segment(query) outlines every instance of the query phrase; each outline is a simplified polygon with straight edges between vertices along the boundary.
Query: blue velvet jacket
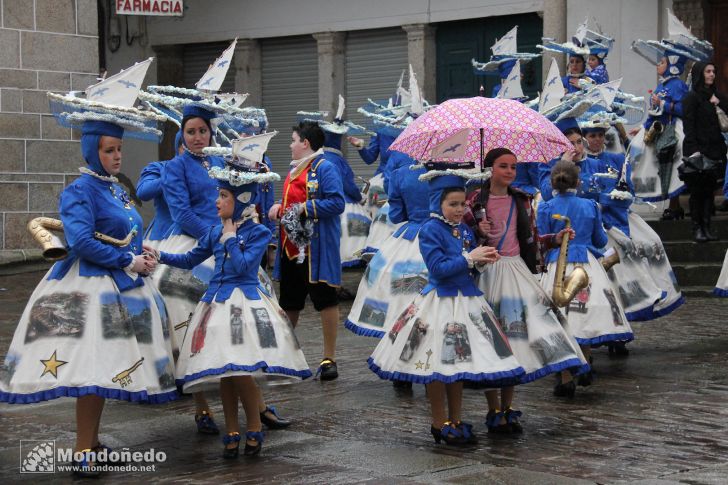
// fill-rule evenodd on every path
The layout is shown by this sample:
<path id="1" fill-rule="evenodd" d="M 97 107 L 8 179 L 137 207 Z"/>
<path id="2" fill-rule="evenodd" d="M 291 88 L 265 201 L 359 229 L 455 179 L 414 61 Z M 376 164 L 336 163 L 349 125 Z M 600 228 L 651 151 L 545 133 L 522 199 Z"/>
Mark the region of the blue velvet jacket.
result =
<path id="1" fill-rule="evenodd" d="M 429 197 L 428 184 L 418 180 L 419 176 L 427 171 L 422 167 L 412 171 L 408 164 L 398 168 L 392 172 L 388 187 L 389 217 L 393 223 L 398 224 L 406 221 L 407 223 L 397 229 L 393 236 L 397 237 L 401 236 L 410 241 L 415 238 L 424 222 L 429 219 Z"/>
<path id="2" fill-rule="evenodd" d="M 422 291 L 423 296 L 435 289 L 439 297 L 446 297 L 457 296 L 460 291 L 463 296 L 479 296 L 483 294 L 476 285 L 463 252 L 472 250 L 475 246 L 475 237 L 466 224 L 460 223 L 456 229 L 441 220 L 434 218 L 430 218 L 422 226 L 419 236 L 419 248 L 429 272 L 428 283 Z"/>
<path id="3" fill-rule="evenodd" d="M 356 183 L 354 173 L 340 150 L 335 148 L 328 147 L 324 147 L 324 157 L 330 162 L 335 165 L 339 172 L 343 184 L 344 198 L 346 203 L 359 203 L 362 199 L 362 195 Z"/>
<path id="4" fill-rule="evenodd" d="M 540 202 L 537 212 L 537 226 L 539 235 L 555 234 L 565 227 L 565 223 L 552 217 L 555 214 L 568 216 L 571 220 L 572 227 L 575 232 L 575 237 L 569 244 L 567 262 L 572 263 L 587 263 L 589 251 L 598 258 L 604 255 L 598 248 L 603 248 L 608 242 L 607 236 L 602 224 L 600 211 L 596 202 L 578 197 L 574 193 L 557 194 L 557 195 L 549 201 Z M 556 261 L 560 251 L 558 247 L 547 251 L 545 263 L 548 264 Z"/>
<path id="5" fill-rule="evenodd" d="M 64 225 L 64 232 L 69 252 L 68 257 L 54 265 L 48 279 L 62 279 L 67 273 L 76 260 L 80 261 L 79 274 L 86 277 L 101 276 L 110 276 L 121 292 L 144 285 L 141 277 L 132 278 L 124 270 L 132 261 L 134 256 L 142 253 L 142 234 L 143 220 L 134 207 L 130 205 L 128 195 L 121 187 L 110 182 L 104 181 L 87 174 L 83 174 L 63 190 L 60 197 L 60 217 Z M 138 233 L 127 246 L 119 247 L 99 241 L 93 234 L 97 232 L 119 239 L 124 239 L 136 225 Z"/>
<path id="6" fill-rule="evenodd" d="M 275 235 L 277 227 L 276 222 L 270 219 L 268 215 L 270 209 L 275 203 L 275 196 L 273 182 L 265 182 L 267 183 L 257 184 L 257 192 L 255 202 L 259 209 L 259 214 L 260 222 L 268 228 L 271 233 L 271 239 L 270 244 L 274 245 L 277 244 L 277 239 Z M 269 157 L 265 154 L 263 161 L 271 172 L 273 170 L 272 163 Z"/>
<path id="7" fill-rule="evenodd" d="M 366 164 L 371 165 L 379 156 L 380 162 L 375 172 L 375 175 L 385 172 L 390 154 L 389 147 L 396 137 L 384 133 L 378 133 L 371 137 L 368 147 L 358 150 L 359 155 Z"/>
<path id="8" fill-rule="evenodd" d="M 678 77 L 669 77 L 659 83 L 653 92 L 653 94 L 658 96 L 664 102 L 662 114 L 658 117 L 648 116 L 644 124 L 645 128 L 649 128 L 656 119 L 660 121 L 665 125 L 673 123 L 676 118 L 681 118 L 683 114 L 683 110 L 682 101 L 689 90 L 688 86 Z"/>
<path id="9" fill-rule="evenodd" d="M 598 182 L 602 190 L 599 201 L 601 206 L 603 222 L 606 229 L 613 227 L 619 228 L 624 234 L 629 235 L 629 224 L 628 220 L 629 210 L 632 200 L 611 199 L 608 195 L 616 186 L 618 179 L 604 178 L 599 177 Z M 589 155 L 604 162 L 619 173 L 622 169 L 625 159 L 624 154 L 603 151 L 598 154 Z M 627 169 L 626 178 L 630 193 L 634 196 L 634 187 L 631 180 L 632 168 L 630 164 Z"/>
<path id="10" fill-rule="evenodd" d="M 603 173 L 607 172 L 607 166 L 604 161 L 588 157 L 580 161 L 575 162 L 580 169 L 580 183 L 577 194 L 581 197 L 595 200 L 599 199 L 600 190 L 592 184 L 593 179 L 592 175 L 596 173 Z M 547 164 L 539 163 L 539 182 L 542 198 L 547 201 L 554 197 L 550 179 L 552 168 L 561 158 L 556 158 Z"/>
<path id="11" fill-rule="evenodd" d="M 596 68 L 592 69 L 586 68 L 585 75 L 595 81 L 597 84 L 601 84 L 609 82 L 609 75 L 605 65 L 600 63 Z"/>
<path id="12" fill-rule="evenodd" d="M 184 254 L 160 253 L 160 263 L 191 270 L 214 254 L 215 267 L 213 276 L 201 301 L 209 303 L 213 301 L 223 302 L 229 299 L 234 289 L 239 288 L 249 300 L 261 300 L 257 289 L 268 295 L 267 291 L 261 286 L 258 277 L 258 269 L 271 237 L 270 231 L 264 226 L 248 219 L 238 227 L 235 236 L 227 238 L 224 242 L 220 242 L 223 226 L 219 224 L 211 228 L 199 239 L 197 247 Z"/>
<path id="13" fill-rule="evenodd" d="M 541 163 L 533 162 L 524 162 L 516 164 L 516 176 L 511 186 L 512 187 L 518 189 L 531 195 L 535 195 L 540 189 L 539 176 Z"/>
<path id="14" fill-rule="evenodd" d="M 307 192 L 307 200 L 305 204 L 305 215 L 314 220 L 314 232 L 311 243 L 306 249 L 309 267 L 309 282 L 321 282 L 338 287 L 341 283 L 341 263 L 339 250 L 341 235 L 340 215 L 344 212 L 345 206 L 342 183 L 338 168 L 321 156 L 310 162 L 310 167 L 307 173 L 307 179 L 306 186 L 311 189 Z M 281 257 L 285 257 L 281 242 L 279 230 L 279 241 L 273 275 L 275 279 L 280 280 L 280 265 Z"/>
<path id="15" fill-rule="evenodd" d="M 209 176 L 206 168 L 200 159 L 184 151 L 184 153 L 167 162 L 162 177 L 162 185 L 164 196 L 168 204 L 173 222 L 168 233 L 164 237 L 169 237 L 174 235 L 185 234 L 199 240 L 209 231 L 210 227 L 216 225 L 219 221 L 215 204 L 217 197 L 217 183 Z M 207 157 L 208 163 L 212 166 L 224 167 L 224 163 L 221 157 Z"/>
<path id="16" fill-rule="evenodd" d="M 137 196 L 144 202 L 152 200 L 155 208 L 155 215 L 145 233 L 145 239 L 155 241 L 164 239 L 172 224 L 172 220 L 169 208 L 163 195 L 162 182 L 162 175 L 166 161 L 150 162 L 142 171 L 136 187 Z"/>
<path id="17" fill-rule="evenodd" d="M 573 77 L 567 74 L 567 75 L 561 77 L 562 83 L 562 84 L 567 93 L 568 94 L 582 91 L 582 89 L 573 85 L 570 83 L 570 79 Z"/>

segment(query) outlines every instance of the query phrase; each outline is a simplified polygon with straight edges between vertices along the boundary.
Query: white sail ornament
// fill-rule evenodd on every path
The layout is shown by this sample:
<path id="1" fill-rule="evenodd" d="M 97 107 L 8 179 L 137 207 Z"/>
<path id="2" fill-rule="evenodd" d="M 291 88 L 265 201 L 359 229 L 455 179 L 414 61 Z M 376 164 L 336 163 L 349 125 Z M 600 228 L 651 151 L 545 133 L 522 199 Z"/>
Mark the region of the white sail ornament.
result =
<path id="1" fill-rule="evenodd" d="M 538 111 L 542 113 L 546 112 L 559 104 L 564 95 L 564 90 L 559 69 L 555 58 L 552 58 L 551 63 L 543 90 L 540 97 Z"/>
<path id="2" fill-rule="evenodd" d="M 237 41 L 237 36 L 228 48 L 223 52 L 221 56 L 217 58 L 213 64 L 211 64 L 207 71 L 196 84 L 196 88 L 200 90 L 215 92 L 220 90 L 221 87 L 232 61 L 232 59 Z"/>
<path id="3" fill-rule="evenodd" d="M 147 60 L 137 63 L 130 67 L 96 84 L 86 88 L 86 100 L 94 102 L 99 102 L 115 106 L 127 108 L 131 108 L 136 101 L 144 79 L 148 69 L 153 59 L 150 56 Z"/>
<path id="4" fill-rule="evenodd" d="M 496 97 L 503 99 L 519 99 L 526 98 L 522 90 L 521 81 L 521 76 L 520 61 L 517 61 L 503 84 Z"/>

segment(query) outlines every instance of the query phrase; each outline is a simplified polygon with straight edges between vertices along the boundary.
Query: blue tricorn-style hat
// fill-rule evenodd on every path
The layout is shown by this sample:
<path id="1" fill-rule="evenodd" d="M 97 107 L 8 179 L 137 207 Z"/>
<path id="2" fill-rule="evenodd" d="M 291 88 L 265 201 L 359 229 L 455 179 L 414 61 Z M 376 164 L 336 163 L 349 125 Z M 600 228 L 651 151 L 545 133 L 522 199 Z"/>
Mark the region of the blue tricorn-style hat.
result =
<path id="1" fill-rule="evenodd" d="M 568 117 L 570 118 L 564 118 L 555 122 L 556 127 L 563 133 L 571 129 L 577 128 L 576 129 L 580 130 L 580 128 L 576 118 Z"/>

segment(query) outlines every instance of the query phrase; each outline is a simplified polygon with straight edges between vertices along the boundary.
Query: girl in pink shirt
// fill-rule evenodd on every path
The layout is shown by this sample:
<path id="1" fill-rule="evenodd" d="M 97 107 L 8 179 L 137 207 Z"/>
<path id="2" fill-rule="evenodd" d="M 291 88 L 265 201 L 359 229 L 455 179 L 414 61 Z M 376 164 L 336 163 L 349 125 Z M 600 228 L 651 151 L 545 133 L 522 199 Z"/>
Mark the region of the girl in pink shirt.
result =
<path id="1" fill-rule="evenodd" d="M 510 186 L 516 175 L 516 156 L 507 148 L 496 148 L 487 153 L 484 163 L 492 170 L 491 178 L 481 188 L 470 195 L 469 200 L 472 212 L 472 222 L 483 244 L 497 248 L 501 258 L 495 263 L 479 268 L 478 285 L 493 309 L 501 329 L 507 337 L 513 352 L 527 372 L 520 382 L 526 383 L 551 374 L 564 371 L 571 382 L 571 371 L 579 372 L 588 370 L 588 365 L 576 342 L 564 328 L 565 319 L 535 278 L 537 250 L 529 195 Z M 519 433 L 523 431 L 518 419 L 522 413 L 511 408 L 515 389 L 511 386 L 502 388 L 499 398 L 497 389 L 485 390 L 489 408 L 486 422 L 489 432 L 502 433 Z M 560 241 L 563 233 L 555 238 Z"/>

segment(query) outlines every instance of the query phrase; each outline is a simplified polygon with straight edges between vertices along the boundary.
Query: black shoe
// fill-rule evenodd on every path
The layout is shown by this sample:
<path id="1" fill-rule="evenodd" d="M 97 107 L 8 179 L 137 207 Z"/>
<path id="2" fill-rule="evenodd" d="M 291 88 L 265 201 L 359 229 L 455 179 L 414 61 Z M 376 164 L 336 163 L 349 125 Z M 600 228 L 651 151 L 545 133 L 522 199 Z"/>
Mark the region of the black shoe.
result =
<path id="1" fill-rule="evenodd" d="M 228 459 L 234 459 L 238 457 L 239 453 L 239 446 L 241 439 L 240 432 L 233 432 L 225 435 L 222 439 L 224 445 L 223 458 Z M 234 448 L 229 448 L 226 446 L 232 443 L 236 443 Z"/>
<path id="2" fill-rule="evenodd" d="M 478 442 L 477 436 L 473 433 L 472 429 L 472 425 L 468 423 L 460 421 L 454 422 L 454 425 L 461 433 L 466 440 L 467 444 L 477 444 Z"/>
<path id="3" fill-rule="evenodd" d="M 619 356 L 629 356 L 629 350 L 626 346 L 626 342 L 615 342 L 608 345 L 608 350 L 610 355 Z"/>
<path id="4" fill-rule="evenodd" d="M 662 221 L 675 220 L 684 219 L 685 215 L 684 210 L 681 208 L 674 210 L 668 208 L 664 210 L 663 214 L 660 219 Z"/>
<path id="5" fill-rule="evenodd" d="M 254 456 L 260 453 L 264 439 L 262 431 L 257 432 L 248 431 L 246 434 L 246 441 L 254 441 L 257 443 L 254 445 L 250 445 L 246 442 L 243 454 L 246 456 Z"/>
<path id="6" fill-rule="evenodd" d="M 412 388 L 412 382 L 409 381 L 395 380 L 392 382 L 394 389 L 411 390 Z"/>
<path id="7" fill-rule="evenodd" d="M 219 434 L 220 432 L 218 427 L 214 421 L 212 414 L 208 411 L 203 411 L 201 415 L 195 415 L 195 420 L 197 427 L 198 433 L 203 434 Z"/>
<path id="8" fill-rule="evenodd" d="M 489 410 L 486 416 L 486 421 L 485 423 L 489 433 L 496 434 L 508 434 L 511 432 L 511 428 L 507 422 L 501 424 L 501 418 L 504 418 L 505 413 L 501 412 L 497 410 Z"/>
<path id="9" fill-rule="evenodd" d="M 708 242 L 708 239 L 702 226 L 699 226 L 696 230 L 695 228 L 694 237 L 694 241 L 698 243 L 703 243 Z"/>
<path id="10" fill-rule="evenodd" d="M 523 429 L 520 423 L 519 419 L 522 415 L 521 411 L 514 410 L 509 407 L 504 414 L 507 424 L 510 428 L 510 432 L 514 434 L 523 434 Z"/>
<path id="11" fill-rule="evenodd" d="M 434 439 L 437 444 L 441 443 L 441 441 L 445 441 L 446 444 L 456 446 L 467 446 L 470 444 L 463 435 L 462 431 L 457 428 L 452 422 L 446 421 L 442 428 L 439 429 L 431 425 L 431 433 Z"/>
<path id="12" fill-rule="evenodd" d="M 82 450 L 83 458 L 81 461 L 72 460 L 71 465 L 73 467 L 72 476 L 79 478 L 98 478 L 101 476 L 101 472 L 96 463 L 90 461 L 87 453 L 93 452 L 95 450 L 88 449 Z"/>
<path id="13" fill-rule="evenodd" d="M 291 425 L 291 421 L 283 418 L 278 415 L 274 406 L 267 406 L 265 410 L 260 413 L 260 419 L 263 424 L 269 429 L 283 429 L 288 427 Z M 273 418 L 269 417 L 267 413 L 269 413 L 275 417 Z"/>
<path id="14" fill-rule="evenodd" d="M 590 371 L 580 375 L 577 379 L 577 384 L 580 386 L 585 387 L 590 386 L 593 382 L 593 370 L 590 370 Z"/>
<path id="15" fill-rule="evenodd" d="M 707 240 L 708 241 L 718 241 L 719 239 L 718 237 L 711 232 L 710 227 L 709 225 L 706 225 L 704 229 L 704 233 Z"/>
<path id="16" fill-rule="evenodd" d="M 338 378 L 338 371 L 336 362 L 329 358 L 324 358 L 321 362 L 316 374 L 320 379 L 322 381 L 326 381 L 333 380 Z"/>
<path id="17" fill-rule="evenodd" d="M 566 383 L 562 383 L 560 382 L 555 385 L 553 393 L 555 397 L 566 397 L 573 398 L 575 394 L 576 390 L 576 385 L 573 380 Z"/>

